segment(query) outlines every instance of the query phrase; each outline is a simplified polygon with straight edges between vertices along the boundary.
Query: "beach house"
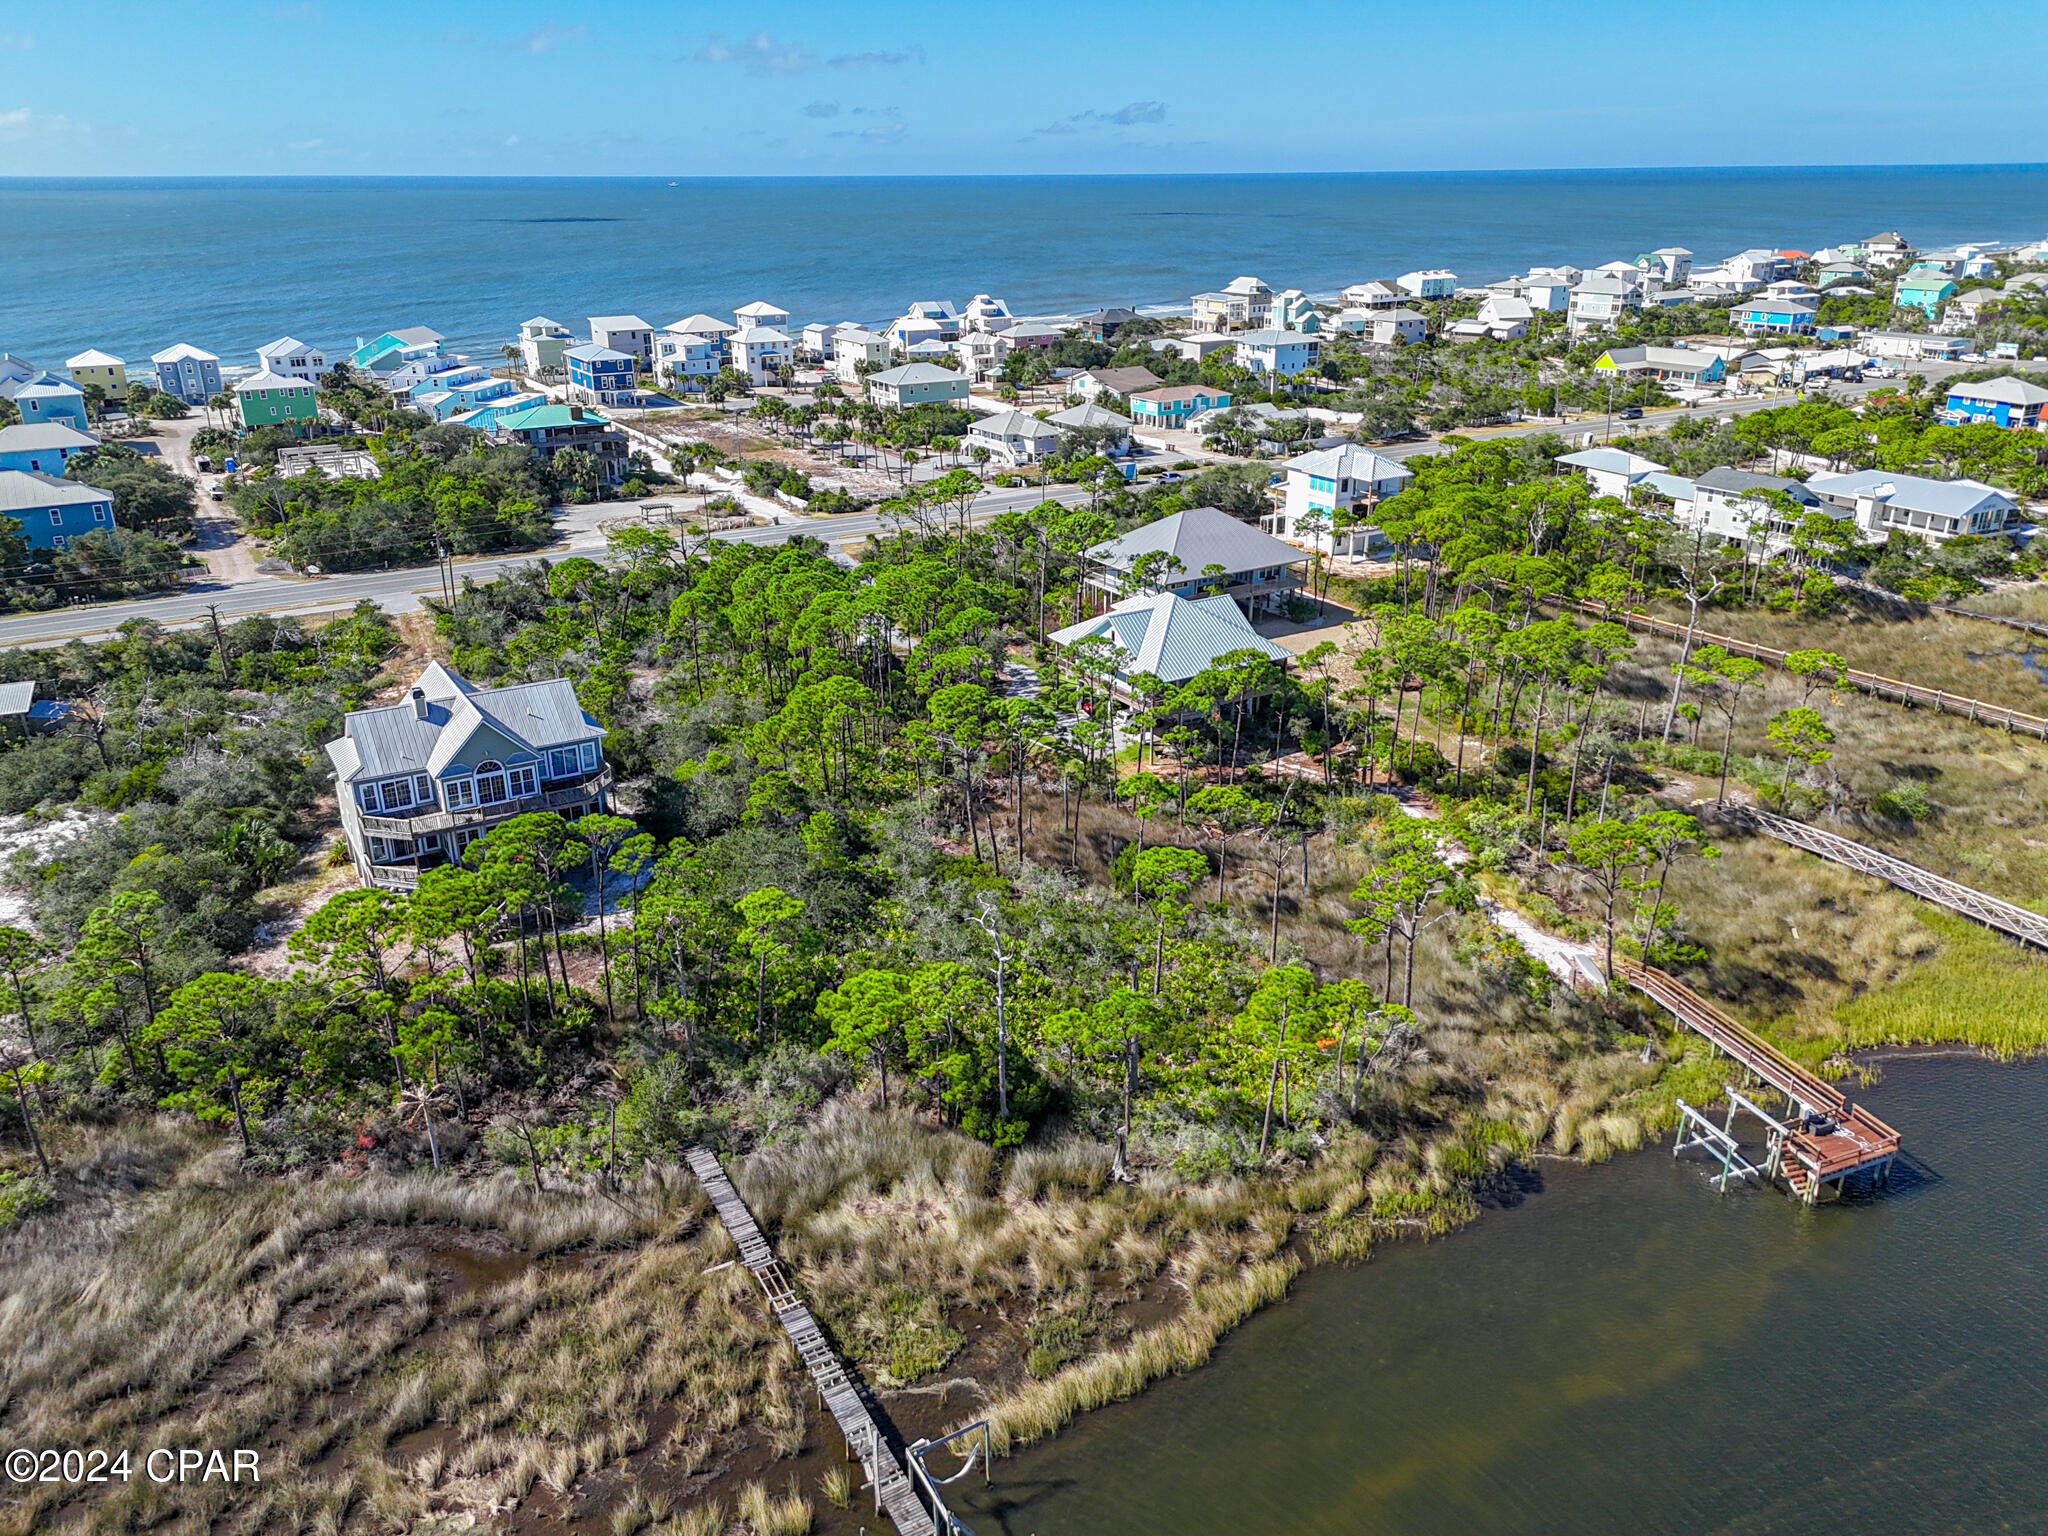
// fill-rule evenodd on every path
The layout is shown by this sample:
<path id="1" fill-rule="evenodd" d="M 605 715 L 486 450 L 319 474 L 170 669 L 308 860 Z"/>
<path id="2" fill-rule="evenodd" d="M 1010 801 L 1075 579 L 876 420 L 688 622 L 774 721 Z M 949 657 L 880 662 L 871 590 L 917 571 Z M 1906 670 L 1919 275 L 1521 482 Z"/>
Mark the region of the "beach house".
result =
<path id="1" fill-rule="evenodd" d="M 888 369 L 892 356 L 891 344 L 886 336 L 859 327 L 834 329 L 833 373 L 845 384 L 858 384 L 863 376 Z M 1007 342 L 988 371 L 991 375 L 1000 365 L 1000 357 L 1007 354 Z"/>
<path id="2" fill-rule="evenodd" d="M 39 371 L 22 359 L 10 353 L 0 352 L 0 398 L 11 400 L 20 386 L 35 377 Z"/>
<path id="3" fill-rule="evenodd" d="M 969 427 L 965 442 L 969 450 L 986 449 L 993 460 L 1015 466 L 1036 462 L 1059 446 L 1061 435 L 1059 427 L 1019 409 L 1009 409 L 978 418 Z"/>
<path id="4" fill-rule="evenodd" d="M 1407 272 L 1396 279 L 1396 286 L 1408 297 L 1428 300 L 1449 298 L 1455 295 L 1458 285 L 1458 275 L 1446 269 L 1430 269 Z"/>
<path id="5" fill-rule="evenodd" d="M 281 427 L 303 437 L 318 418 L 315 384 L 301 377 L 281 375 L 265 371 L 237 381 L 233 388 L 239 416 L 245 430 L 267 427 Z"/>
<path id="6" fill-rule="evenodd" d="M 867 377 L 867 397 L 876 404 L 901 408 L 926 403 L 965 403 L 971 386 L 965 374 L 932 363 L 916 361 L 874 373 Z"/>
<path id="7" fill-rule="evenodd" d="M 1238 337 L 1235 355 L 1237 365 L 1251 372 L 1289 378 L 1310 371 L 1318 361 L 1320 340 L 1316 334 L 1274 329 L 1255 329 Z"/>
<path id="8" fill-rule="evenodd" d="M 1399 307 L 1407 297 L 1397 284 L 1383 280 L 1371 280 L 1346 286 L 1340 293 L 1340 307 L 1347 309 L 1373 309 Z"/>
<path id="9" fill-rule="evenodd" d="M 565 349 L 564 361 L 568 374 L 568 388 L 572 400 L 588 404 L 631 406 L 635 399 L 635 378 L 639 360 L 634 356 L 592 342 Z"/>
<path id="10" fill-rule="evenodd" d="M 1946 481 L 1870 468 L 1843 475 L 1814 476 L 1804 487 L 1831 507 L 1853 518 L 1867 541 L 1880 543 L 1895 529 L 1937 542 L 1961 535 L 1985 535 L 2001 531 L 2018 506 L 2010 494 L 1972 478 Z"/>
<path id="11" fill-rule="evenodd" d="M 2042 430 L 2048 427 L 2048 389 L 2011 376 L 1991 380 L 1952 385 L 1946 398 L 1944 416 L 1951 423 L 1989 422 L 2000 427 L 2018 430 Z M 4 433 L 0 433 L 0 451 L 4 451 Z"/>
<path id="12" fill-rule="evenodd" d="M 721 335 L 679 330 L 671 326 L 657 336 L 655 342 L 655 370 L 657 377 L 669 383 L 686 387 L 701 387 L 703 381 L 718 374 L 727 363 L 728 351 L 725 338 Z"/>
<path id="13" fill-rule="evenodd" d="M 1262 280 L 1251 276 L 1241 276 L 1234 279 L 1221 290 L 1193 295 L 1192 303 L 1193 322 L 1196 330 L 1223 331 L 1238 329 L 1260 330 L 1269 324 L 1272 312 L 1273 292 Z"/>
<path id="14" fill-rule="evenodd" d="M 1095 641 L 1090 650 L 1106 648 L 1111 659 L 1109 682 L 1112 691 L 1127 702 L 1138 702 L 1139 678 L 1155 678 L 1171 687 L 1185 683 L 1226 656 L 1249 650 L 1286 666 L 1295 659 L 1290 652 L 1257 634 L 1235 601 L 1224 595 L 1196 598 L 1170 591 L 1141 593 L 1122 598 L 1104 612 L 1051 633 L 1050 642 L 1068 651 Z"/>
<path id="15" fill-rule="evenodd" d="M 1372 321 L 1371 339 L 1376 346 L 1403 346 L 1420 344 L 1427 339 L 1427 318 L 1420 312 L 1404 307 L 1375 312 Z"/>
<path id="16" fill-rule="evenodd" d="M 1571 291 L 1567 324 L 1574 335 L 1590 330 L 1617 327 L 1629 312 L 1640 307 L 1641 291 L 1637 283 L 1613 274 L 1597 273 L 1587 276 Z"/>
<path id="17" fill-rule="evenodd" d="M 83 391 L 75 384 L 48 372 L 36 376 L 15 391 L 14 402 L 24 425 L 66 424 L 81 432 L 87 431 L 90 425 Z"/>
<path id="18" fill-rule="evenodd" d="M 127 387 L 124 360 L 98 349 L 90 349 L 67 360 L 66 368 L 72 382 L 82 390 L 94 384 L 110 396 L 123 394 Z"/>
<path id="19" fill-rule="evenodd" d="M 1693 265 L 1693 252 L 1683 247 L 1664 247 L 1638 256 L 1634 263 L 1639 269 L 1656 274 L 1666 287 L 1683 287 L 1690 281 Z"/>
<path id="20" fill-rule="evenodd" d="M 654 327 L 636 314 L 589 317 L 591 344 L 634 357 L 651 372 L 654 361 Z"/>
<path id="21" fill-rule="evenodd" d="M 1046 420 L 1060 430 L 1063 442 L 1067 434 L 1085 432 L 1096 436 L 1100 446 L 1099 451 L 1118 457 L 1129 451 L 1131 422 L 1128 418 L 1099 405 L 1083 403 L 1050 415 Z"/>
<path id="22" fill-rule="evenodd" d="M 571 331 L 565 326 L 545 316 L 535 316 L 521 324 L 518 344 L 525 369 L 534 374 L 546 374 L 562 370 L 564 353 L 575 341 Z"/>
<path id="23" fill-rule="evenodd" d="M 735 329 L 742 329 L 750 325 L 782 330 L 787 333 L 791 318 L 790 312 L 765 301 L 755 301 L 738 308 L 735 312 Z"/>
<path id="24" fill-rule="evenodd" d="M 612 776 L 603 754 L 604 728 L 582 708 L 570 681 L 560 679 L 483 689 L 436 662 L 421 673 L 401 703 L 347 713 L 340 736 L 325 747 L 334 769 L 342 827 L 360 880 L 367 885 L 411 890 L 424 870 L 460 859 L 468 845 L 514 815 L 547 811 L 573 819 L 606 809 Z"/>
<path id="25" fill-rule="evenodd" d="M 1127 398 L 1133 426 L 1179 429 L 1192 417 L 1203 412 L 1228 408 L 1232 403 L 1232 395 L 1211 386 L 1195 384 L 1169 386 L 1136 392 Z"/>
<path id="26" fill-rule="evenodd" d="M 1186 597 L 1221 594 L 1238 603 L 1249 614 L 1283 611 L 1302 588 L 1307 557 L 1304 552 L 1213 507 L 1191 507 L 1087 549 L 1088 586 L 1112 601 L 1140 592 L 1177 593 Z"/>
<path id="27" fill-rule="evenodd" d="M 1015 320 L 1004 301 L 987 294 L 976 294 L 961 312 L 961 330 L 986 333 L 996 333 L 1006 330 Z"/>
<path id="28" fill-rule="evenodd" d="M 1399 493 L 1413 477 L 1413 472 L 1401 464 L 1353 443 L 1299 455 L 1286 461 L 1282 507 L 1262 520 L 1262 528 L 1276 537 L 1338 557 L 1363 557 L 1373 553 L 1384 538 L 1372 524 L 1373 509 Z"/>
<path id="29" fill-rule="evenodd" d="M 551 460 L 562 448 L 577 448 L 595 457 L 607 482 L 615 485 L 623 478 L 629 451 L 628 439 L 611 422 L 580 404 L 544 403 L 494 415 L 486 430 L 495 442 L 524 444 L 543 460 Z"/>
<path id="30" fill-rule="evenodd" d="M 953 350 L 961 369 L 973 383 L 986 382 L 996 376 L 1009 352 L 1009 345 L 1000 332 L 982 331 L 963 331 Z"/>
<path id="31" fill-rule="evenodd" d="M 315 384 L 330 366 L 325 352 L 287 335 L 257 350 L 258 371 Z"/>
<path id="32" fill-rule="evenodd" d="M 796 345 L 792 337 L 782 330 L 767 325 L 744 325 L 728 339 L 731 366 L 755 387 L 777 383 L 783 369 L 795 366 Z"/>
<path id="33" fill-rule="evenodd" d="M 1609 348 L 1594 362 L 1593 371 L 1635 379 L 1642 378 L 1696 385 L 1719 383 L 1725 377 L 1726 365 L 1720 353 L 1697 348 L 1655 345 Z"/>
<path id="34" fill-rule="evenodd" d="M 62 478 L 70 458 L 100 446 L 100 439 L 65 422 L 33 424 L 15 424 L 0 429 L 0 469 L 46 474 Z"/>
<path id="35" fill-rule="evenodd" d="M 388 331 L 367 342 L 360 342 L 347 359 L 351 368 L 383 379 L 391 376 L 408 363 L 441 356 L 444 337 L 426 326 L 414 326 Z"/>
<path id="36" fill-rule="evenodd" d="M 1814 332 L 1819 304 L 1817 298 L 1802 294 L 1765 291 L 1737 301 L 1730 313 L 1731 325 L 1746 334 L 1786 334 L 1809 335 Z"/>
<path id="37" fill-rule="evenodd" d="M 1561 455 L 1554 461 L 1558 467 L 1578 471 L 1585 479 L 1592 495 L 1630 501 L 1637 486 L 1652 476 L 1669 473 L 1665 467 L 1641 456 L 1611 447 L 1599 447 Z"/>
<path id="38" fill-rule="evenodd" d="M 1896 307 L 1918 309 L 1930 319 L 1936 318 L 1943 303 L 1957 291 L 1957 285 L 1950 275 L 1938 269 L 1915 268 L 1901 278 L 1895 288 L 1894 301 Z"/>
<path id="39" fill-rule="evenodd" d="M 1071 398 L 1092 402 L 1105 393 L 1120 398 L 1161 386 L 1162 380 L 1148 368 L 1135 367 L 1083 369 L 1067 381 L 1067 395 Z"/>
<path id="40" fill-rule="evenodd" d="M 62 550 L 79 537 L 95 531 L 105 532 L 115 526 L 112 494 L 79 481 L 43 473 L 8 469 L 0 471 L 0 515 L 18 521 L 24 542 L 33 550 Z"/>

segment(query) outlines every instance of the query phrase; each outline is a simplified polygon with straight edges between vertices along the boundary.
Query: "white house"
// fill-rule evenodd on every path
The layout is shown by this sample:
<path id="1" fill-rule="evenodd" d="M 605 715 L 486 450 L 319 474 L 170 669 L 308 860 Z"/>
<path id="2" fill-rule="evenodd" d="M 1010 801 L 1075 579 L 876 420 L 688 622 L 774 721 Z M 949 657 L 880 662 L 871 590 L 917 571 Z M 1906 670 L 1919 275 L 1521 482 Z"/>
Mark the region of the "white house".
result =
<path id="1" fill-rule="evenodd" d="M 1666 287 L 1682 287 L 1689 281 L 1693 263 L 1693 252 L 1683 247 L 1664 247 L 1638 257 L 1635 265 L 1647 271 L 1656 271 Z"/>
<path id="2" fill-rule="evenodd" d="M 823 362 L 829 362 L 833 354 L 834 327 L 824 322 L 815 322 L 805 325 L 796 338 L 801 351 L 808 356 Z"/>
<path id="3" fill-rule="evenodd" d="M 651 367 L 655 360 L 654 327 L 636 315 L 592 316 L 589 321 L 592 343 L 638 359 Z"/>
<path id="4" fill-rule="evenodd" d="M 891 345 L 887 337 L 859 328 L 835 330 L 833 341 L 833 372 L 844 383 L 857 383 L 861 375 L 861 366 L 866 364 L 871 372 L 886 369 L 891 361 Z"/>
<path id="5" fill-rule="evenodd" d="M 1719 466 L 1697 477 L 1691 519 L 1704 525 L 1707 532 L 1732 540 L 1782 549 L 1788 544 L 1794 520 L 1760 500 L 1760 493 L 1782 493 L 1806 511 L 1827 511 L 1843 517 L 1850 515 L 1824 502 L 1808 485 L 1795 480 Z"/>
<path id="6" fill-rule="evenodd" d="M 1131 421 L 1126 417 L 1093 403 L 1084 403 L 1048 416 L 1047 421 L 1063 432 L 1086 431 L 1105 434 L 1104 450 L 1112 456 L 1121 456 L 1129 451 Z"/>
<path id="7" fill-rule="evenodd" d="M 1372 309 L 1397 307 L 1403 303 L 1406 296 L 1395 283 L 1381 280 L 1372 280 L 1348 286 L 1341 291 L 1340 302 L 1344 309 Z"/>
<path id="8" fill-rule="evenodd" d="M 963 332 L 998 333 L 1009 328 L 1015 319 L 1003 301 L 985 293 L 975 295 L 964 308 L 960 318 Z"/>
<path id="9" fill-rule="evenodd" d="M 683 385 L 715 377 L 726 364 L 728 357 L 727 338 L 719 333 L 680 329 L 671 325 L 656 338 L 655 370 L 658 377 Z"/>
<path id="10" fill-rule="evenodd" d="M 998 374 L 1010 350 L 1000 331 L 964 330 L 953 348 L 956 359 L 972 383 L 986 382 Z"/>
<path id="11" fill-rule="evenodd" d="M 1272 323 L 1275 328 L 1313 332 L 1321 329 L 1322 317 L 1319 310 L 1303 291 L 1297 288 L 1290 288 L 1276 295 L 1272 312 Z"/>
<path id="12" fill-rule="evenodd" d="M 1871 331 L 1857 336 L 1857 347 L 1875 358 L 1914 360 L 1951 360 L 1961 356 L 1968 346 L 1964 338 L 1917 332 Z"/>
<path id="13" fill-rule="evenodd" d="M 538 373 L 560 370 L 563 366 L 563 353 L 576 342 L 568 328 L 544 316 L 535 316 L 521 324 L 519 346 L 523 363 L 527 372 Z"/>
<path id="14" fill-rule="evenodd" d="M 1492 339 L 1503 341 L 1518 339 L 1527 334 L 1533 322 L 1533 307 L 1525 298 L 1489 292 L 1488 296 L 1481 301 L 1476 319 Z"/>
<path id="15" fill-rule="evenodd" d="M 1258 328 L 1237 338 L 1236 361 L 1239 366 L 1253 372 L 1290 377 L 1313 369 L 1319 355 L 1319 338 L 1313 333 Z"/>
<path id="16" fill-rule="evenodd" d="M 951 302 L 943 300 L 914 301 L 909 307 L 906 315 L 935 323 L 939 329 L 939 339 L 950 341 L 957 337 L 961 329 L 961 317 Z"/>
<path id="17" fill-rule="evenodd" d="M 1867 541 L 1879 542 L 1896 528 L 1936 542 L 1961 535 L 1983 535 L 2001 531 L 2017 507 L 2010 495 L 1972 478 L 1945 481 L 1873 469 L 1843 475 L 1815 476 L 1805 487 L 1830 506 L 1854 518 Z"/>
<path id="18" fill-rule="evenodd" d="M 1378 312 L 1374 315 L 1372 337 L 1374 344 L 1382 346 L 1419 344 L 1427 339 L 1427 318 L 1419 312 L 1404 307 Z"/>
<path id="19" fill-rule="evenodd" d="M 1154 350 L 1162 353 L 1171 352 L 1189 361 L 1199 361 L 1216 351 L 1235 347 L 1238 338 L 1226 334 L 1211 332 L 1197 332 L 1181 337 L 1167 337 L 1155 339 L 1151 344 Z"/>
<path id="20" fill-rule="evenodd" d="M 914 346 L 927 342 L 945 342 L 945 325 L 938 319 L 912 312 L 900 317 L 889 325 L 887 336 L 897 352 L 906 353 Z"/>
<path id="21" fill-rule="evenodd" d="M 1596 273 L 1587 276 L 1572 292 L 1569 313 L 1569 327 L 1574 334 L 1597 328 L 1610 328 L 1619 325 L 1628 312 L 1640 307 L 1640 290 L 1636 285 L 1615 275 Z"/>
<path id="22" fill-rule="evenodd" d="M 1235 328 L 1262 330 L 1270 324 L 1274 293 L 1262 280 L 1251 276 L 1241 276 L 1234 279 L 1221 290 L 1194 295 L 1192 302 L 1193 321 L 1198 329 L 1225 331 Z"/>
<path id="23" fill-rule="evenodd" d="M 1458 279 L 1456 274 L 1446 269 L 1430 269 L 1407 272 L 1395 280 L 1400 290 L 1409 297 L 1425 299 L 1439 299 L 1452 297 L 1457 291 Z"/>
<path id="24" fill-rule="evenodd" d="M 1067 381 L 1067 396 L 1091 403 L 1104 393 L 1122 397 L 1161 386 L 1162 380 L 1149 369 L 1142 367 L 1084 369 Z"/>
<path id="25" fill-rule="evenodd" d="M 735 329 L 742 329 L 751 325 L 783 330 L 786 335 L 791 312 L 763 301 L 755 301 L 736 309 L 735 314 Z"/>
<path id="26" fill-rule="evenodd" d="M 731 362 L 735 371 L 744 375 L 755 388 L 777 382 L 781 369 L 795 365 L 795 341 L 783 331 L 764 325 L 749 325 L 741 328 L 729 340 Z"/>
<path id="27" fill-rule="evenodd" d="M 287 336 L 260 348 L 257 353 L 258 371 L 315 384 L 329 368 L 327 357 L 321 349 L 310 346 L 294 337 Z"/>
<path id="28" fill-rule="evenodd" d="M 1665 467 L 1643 457 L 1619 449 L 1600 447 L 1558 456 L 1556 464 L 1581 471 L 1595 497 L 1613 497 L 1626 502 L 1630 500 L 1636 487 L 1651 476 L 1669 473 Z"/>
<path id="29" fill-rule="evenodd" d="M 1061 436 L 1060 428 L 1025 411 L 1010 409 L 977 419 L 969 428 L 965 444 L 969 449 L 982 448 L 989 450 L 992 458 L 1014 465 L 1033 463 L 1058 447 Z"/>
<path id="30" fill-rule="evenodd" d="M 1340 558 L 1370 554 L 1382 538 L 1370 521 L 1374 507 L 1400 492 L 1414 474 L 1403 465 L 1354 443 L 1300 455 L 1285 461 L 1286 480 L 1281 510 L 1262 519 L 1263 529 L 1281 538 Z"/>

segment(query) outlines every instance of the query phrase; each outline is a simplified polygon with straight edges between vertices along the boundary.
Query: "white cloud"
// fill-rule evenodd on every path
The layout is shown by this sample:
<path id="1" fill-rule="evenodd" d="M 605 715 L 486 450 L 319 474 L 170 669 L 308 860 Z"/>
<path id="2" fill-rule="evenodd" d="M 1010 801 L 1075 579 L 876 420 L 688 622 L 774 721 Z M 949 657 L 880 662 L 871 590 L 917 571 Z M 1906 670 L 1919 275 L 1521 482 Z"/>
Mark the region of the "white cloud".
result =
<path id="1" fill-rule="evenodd" d="M 1165 103 L 1154 100 L 1140 100 L 1115 109 L 1101 110 L 1093 109 L 1073 114 L 1035 129 L 1024 137 L 1073 134 L 1085 127 L 1106 126 L 1128 126 L 1163 123 L 1167 112 Z"/>
<path id="2" fill-rule="evenodd" d="M 562 42 L 579 40 L 586 35 L 586 28 L 580 24 L 559 28 L 552 19 L 546 19 L 529 33 L 507 41 L 504 45 L 508 51 L 536 54 L 545 54 Z"/>
<path id="3" fill-rule="evenodd" d="M 516 134 L 507 137 L 504 141 L 504 147 L 509 148 L 516 147 L 520 142 L 520 136 Z"/>
<path id="4" fill-rule="evenodd" d="M 791 75 L 804 73 L 816 67 L 817 59 L 798 46 L 779 44 L 767 32 L 757 32 L 750 37 L 730 42 L 722 34 L 712 33 L 695 55 L 696 61 L 712 63 L 738 63 L 749 73 Z"/>
<path id="5" fill-rule="evenodd" d="M 89 126 L 75 121 L 61 114 L 41 114 L 25 106 L 0 112 L 0 141 L 12 142 L 77 134 L 89 131 Z"/>
<path id="6" fill-rule="evenodd" d="M 921 47 L 914 46 L 903 50 L 878 50 L 835 56 L 827 61 L 828 68 L 854 70 L 884 67 L 895 67 L 911 63 L 924 64 L 927 56 Z"/>
<path id="7" fill-rule="evenodd" d="M 31 34 L 0 34 L 0 49 L 17 49 L 24 50 L 33 48 L 35 42 Z"/>
<path id="8" fill-rule="evenodd" d="M 802 112 L 806 117 L 826 119 L 836 117 L 840 111 L 840 105 L 835 101 L 813 101 L 803 107 Z"/>

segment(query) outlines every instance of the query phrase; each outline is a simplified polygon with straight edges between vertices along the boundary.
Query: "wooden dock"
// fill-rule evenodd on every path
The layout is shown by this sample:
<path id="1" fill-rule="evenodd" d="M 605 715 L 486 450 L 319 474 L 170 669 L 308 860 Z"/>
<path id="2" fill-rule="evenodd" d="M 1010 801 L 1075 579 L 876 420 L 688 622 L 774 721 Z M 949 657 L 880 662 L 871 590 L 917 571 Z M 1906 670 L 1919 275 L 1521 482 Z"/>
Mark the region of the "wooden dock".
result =
<path id="1" fill-rule="evenodd" d="M 2048 917 L 1943 877 L 1910 862 L 1810 824 L 1756 808 L 1729 806 L 1713 813 L 1717 819 L 1747 827 L 1838 864 L 1872 876 L 2036 947 L 2048 949 Z"/>
<path id="2" fill-rule="evenodd" d="M 1684 984 L 1661 970 L 1616 956 L 1616 974 L 1739 1064 L 1752 1076 L 1784 1094 L 1794 1108 L 1790 1121 L 1776 1120 L 1730 1088 L 1729 1124 L 1717 1131 L 1699 1110 L 1680 1104 L 1688 1122 L 1677 1149 L 1705 1145 L 1724 1161 L 1723 1187 L 1735 1154 L 1731 1128 L 1737 1108 L 1748 1108 L 1767 1127 L 1770 1152 L 1764 1170 L 1743 1163 L 1736 1171 L 1768 1178 L 1782 1177 L 1795 1197 L 1813 1205 L 1830 1184 L 1838 1194 L 1845 1180 L 1865 1172 L 1882 1185 L 1901 1146 L 1898 1132 L 1792 1058 Z"/>
<path id="3" fill-rule="evenodd" d="M 796 1291 L 773 1250 L 716 1156 L 706 1148 L 690 1147 L 684 1159 L 702 1185 L 739 1251 L 740 1262 L 755 1276 L 774 1315 L 786 1330 L 812 1377 L 816 1390 L 875 1489 L 877 1512 L 886 1513 L 902 1536 L 937 1536 L 967 1531 L 931 1494 L 936 1510 L 928 1509 L 910 1478 L 900 1438 L 858 1378 L 847 1370 L 808 1307 Z"/>

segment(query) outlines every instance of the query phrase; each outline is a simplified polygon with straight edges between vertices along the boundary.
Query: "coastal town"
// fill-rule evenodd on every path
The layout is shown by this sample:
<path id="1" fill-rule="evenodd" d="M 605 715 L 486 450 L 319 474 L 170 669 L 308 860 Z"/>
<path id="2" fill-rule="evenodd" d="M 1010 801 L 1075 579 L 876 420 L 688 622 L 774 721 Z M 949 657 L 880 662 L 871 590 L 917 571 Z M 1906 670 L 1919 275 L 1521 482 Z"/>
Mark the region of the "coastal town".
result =
<path id="1" fill-rule="evenodd" d="M 1007 1514 L 1004 1471 L 1085 1414 L 1188 1371 L 1298 1278 L 1496 1219 L 1545 1176 L 1670 1142 L 1688 1213 L 1751 1192 L 1800 1221 L 1912 1200 L 1931 1183 L 1867 1053 L 1930 1044 L 2012 1056 L 2048 1045 L 2048 706 L 2037 651 L 2048 621 L 2048 239 L 1919 247 L 1891 233 L 1699 260 L 1683 247 L 1478 281 L 1432 266 L 1315 293 L 1242 274 L 1186 298 L 1027 315 L 994 294 L 907 300 L 895 319 L 817 317 L 761 299 L 656 325 L 638 313 L 513 320 L 498 338 L 453 340 L 416 313 L 234 354 L 187 335 L 131 361 L 83 335 L 69 358 L 0 358 L 0 1245 L 13 1341 L 0 1355 L 0 1420 L 23 1446 L 230 1435 L 265 1459 L 249 1488 L 19 1479 L 0 1496 L 0 1532 L 209 1529 L 952 1535 Z"/>

